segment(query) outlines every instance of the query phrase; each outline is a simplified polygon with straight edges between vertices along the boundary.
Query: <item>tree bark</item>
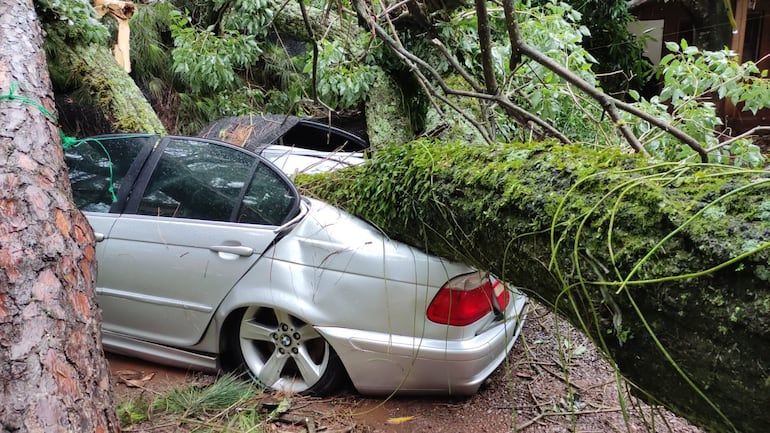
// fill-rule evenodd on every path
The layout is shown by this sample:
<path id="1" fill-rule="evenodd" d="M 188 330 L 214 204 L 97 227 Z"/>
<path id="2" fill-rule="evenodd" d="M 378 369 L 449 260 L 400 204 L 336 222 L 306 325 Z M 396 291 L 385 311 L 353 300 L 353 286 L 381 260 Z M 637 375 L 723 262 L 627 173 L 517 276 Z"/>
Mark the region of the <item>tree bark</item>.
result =
<path id="1" fill-rule="evenodd" d="M 31 0 L 0 0 L 0 153 L 0 304 L 0 431 L 67 432 L 106 432 L 119 430 L 111 395 L 109 370 L 102 351 L 100 328 L 100 313 L 94 301 L 95 243 L 89 223 L 72 202 L 54 110 L 53 96 L 42 46 L 42 33 Z"/>
<path id="2" fill-rule="evenodd" d="M 730 166 L 666 164 L 651 165 L 645 157 L 623 154 L 616 150 L 598 150 L 538 143 L 517 145 L 470 146 L 462 143 L 433 143 L 422 141 L 402 147 L 383 148 L 364 166 L 299 181 L 305 189 L 368 220 L 391 236 L 440 256 L 469 263 L 492 272 L 554 308 L 590 336 L 645 397 L 659 402 L 698 425 L 712 432 L 763 432 L 770 431 L 770 263 L 770 200 L 764 199 L 770 187 L 770 175 L 765 171 L 742 170 Z"/>

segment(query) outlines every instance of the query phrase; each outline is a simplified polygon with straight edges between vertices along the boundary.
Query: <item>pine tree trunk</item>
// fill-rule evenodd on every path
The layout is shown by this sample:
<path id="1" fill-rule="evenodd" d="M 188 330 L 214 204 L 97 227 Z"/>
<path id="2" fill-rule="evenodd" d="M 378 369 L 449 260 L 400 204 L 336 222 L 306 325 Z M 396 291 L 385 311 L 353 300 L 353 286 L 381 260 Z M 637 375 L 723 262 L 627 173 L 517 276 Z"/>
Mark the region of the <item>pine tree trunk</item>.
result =
<path id="1" fill-rule="evenodd" d="M 646 158 L 612 151 L 541 144 L 480 146 L 452 143 L 431 143 L 425 140 L 407 145 L 380 149 L 368 164 L 348 170 L 298 180 L 301 187 L 372 222 L 390 236 L 447 258 L 475 264 L 518 286 L 565 317 L 590 337 L 642 393 L 709 431 L 759 433 L 770 431 L 770 201 L 770 172 L 704 164 L 650 164 Z"/>
<path id="2" fill-rule="evenodd" d="M 54 116 L 53 96 L 42 46 L 42 34 L 32 2 L 28 0 L 0 0 L 0 390 L 0 431 L 63 432 L 106 432 L 119 430 L 111 396 L 109 371 L 102 349 L 100 335 L 100 313 L 94 301 L 95 245 L 92 231 L 86 219 L 73 205 L 61 149 L 61 141 Z"/>

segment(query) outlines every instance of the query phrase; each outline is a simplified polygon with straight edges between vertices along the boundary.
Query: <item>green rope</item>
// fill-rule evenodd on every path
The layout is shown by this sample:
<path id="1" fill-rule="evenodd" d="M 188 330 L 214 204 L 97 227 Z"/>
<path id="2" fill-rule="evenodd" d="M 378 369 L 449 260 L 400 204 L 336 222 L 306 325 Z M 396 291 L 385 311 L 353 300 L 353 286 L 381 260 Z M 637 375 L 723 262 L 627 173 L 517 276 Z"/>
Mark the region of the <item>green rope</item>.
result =
<path id="1" fill-rule="evenodd" d="M 36 101 L 24 96 L 19 96 L 15 94 L 18 87 L 18 83 L 12 82 L 10 84 L 9 93 L 0 96 L 0 100 L 16 101 L 35 107 L 53 122 L 58 127 L 64 149 L 67 149 L 72 143 L 74 139 L 65 135 L 62 130 L 55 115 L 48 110 L 45 106 Z"/>
<path id="2" fill-rule="evenodd" d="M 50 119 L 58 126 L 58 121 L 55 115 L 54 115 L 45 107 L 41 104 L 35 101 L 23 96 L 18 96 L 14 94 L 18 86 L 14 81 L 10 85 L 9 93 L 4 95 L 0 95 L 0 100 L 4 99 L 12 101 L 18 101 L 31 106 L 35 107 Z"/>
<path id="3" fill-rule="evenodd" d="M 88 142 L 94 142 L 98 144 L 108 159 L 109 177 L 109 184 L 108 191 L 110 192 L 112 199 L 112 203 L 116 203 L 118 200 L 114 187 L 113 164 L 109 153 L 101 141 L 102 139 L 93 138 L 77 139 L 70 137 L 69 136 L 67 142 L 63 140 L 62 144 L 66 150 L 71 147 L 77 147 Z"/>
<path id="4" fill-rule="evenodd" d="M 62 143 L 62 147 L 66 150 L 72 147 L 77 145 L 81 140 L 75 139 L 77 138 L 66 136 L 62 131 L 61 133 Z"/>
<path id="5" fill-rule="evenodd" d="M 17 83 L 11 82 L 8 94 L 0 94 L 0 100 L 16 101 L 36 108 L 47 117 L 57 126 L 64 150 L 81 145 L 82 143 L 90 141 L 96 141 L 107 157 L 109 164 L 109 191 L 111 195 L 113 203 L 117 202 L 118 198 L 114 191 L 113 164 L 110 154 L 99 140 L 89 139 L 84 139 L 80 140 L 73 137 L 68 136 L 63 132 L 56 116 L 40 103 L 27 97 L 16 95 L 16 91 L 18 87 Z"/>

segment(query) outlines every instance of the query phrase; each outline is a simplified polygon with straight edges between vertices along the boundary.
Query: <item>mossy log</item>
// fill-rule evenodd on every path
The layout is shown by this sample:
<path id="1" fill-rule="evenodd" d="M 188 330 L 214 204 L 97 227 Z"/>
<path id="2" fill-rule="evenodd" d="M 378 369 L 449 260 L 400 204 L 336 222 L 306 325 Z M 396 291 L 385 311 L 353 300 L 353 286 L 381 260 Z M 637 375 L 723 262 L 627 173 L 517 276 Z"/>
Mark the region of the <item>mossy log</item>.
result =
<path id="1" fill-rule="evenodd" d="M 417 141 L 408 145 L 381 149 L 369 163 L 349 170 L 297 179 L 302 188 L 372 222 L 390 236 L 445 257 L 470 263 L 491 271 L 549 305 L 589 335 L 641 395 L 662 404 L 709 431 L 770 432 L 770 197 L 770 172 L 716 165 L 653 163 L 643 157 L 612 150 L 596 150 L 545 143 L 478 146 Z"/>
<path id="2" fill-rule="evenodd" d="M 95 105 L 95 109 L 104 116 L 104 121 L 110 125 L 110 130 L 116 132 L 136 132 L 165 133 L 165 129 L 154 110 L 129 74 L 116 62 L 112 53 L 108 48 L 93 44 L 92 45 L 71 47 L 59 47 L 54 60 L 67 68 L 80 85 L 81 89 L 87 91 Z"/>
<path id="3" fill-rule="evenodd" d="M 367 124 L 367 134 L 371 147 L 375 149 L 388 144 L 408 142 L 414 138 L 414 134 L 409 117 L 409 110 L 404 99 L 403 91 L 395 80 L 382 69 L 377 67 L 376 78 L 369 93 L 368 99 L 365 105 L 365 113 Z"/>

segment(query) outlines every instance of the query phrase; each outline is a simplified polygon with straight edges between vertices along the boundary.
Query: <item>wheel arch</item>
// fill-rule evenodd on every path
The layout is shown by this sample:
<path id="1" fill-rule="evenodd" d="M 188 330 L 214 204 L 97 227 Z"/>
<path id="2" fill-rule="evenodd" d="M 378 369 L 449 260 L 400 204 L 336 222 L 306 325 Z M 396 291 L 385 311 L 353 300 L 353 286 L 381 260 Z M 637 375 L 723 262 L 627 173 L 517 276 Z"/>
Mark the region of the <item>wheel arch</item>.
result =
<path id="1" fill-rule="evenodd" d="M 329 325 L 329 317 L 315 304 L 292 294 L 291 295 L 274 288 L 254 288 L 246 290 L 240 289 L 229 294 L 219 307 L 215 315 L 215 321 L 222 324 L 219 328 L 219 333 L 216 337 L 217 341 L 220 367 L 225 370 L 230 370 L 237 361 L 232 360 L 232 353 L 233 335 L 237 336 L 241 318 L 243 314 L 249 307 L 258 306 L 282 309 L 291 315 L 316 328 Z M 347 376 L 347 368 L 343 359 L 339 357 L 340 349 L 319 330 L 319 334 L 324 338 L 340 359 Z"/>

